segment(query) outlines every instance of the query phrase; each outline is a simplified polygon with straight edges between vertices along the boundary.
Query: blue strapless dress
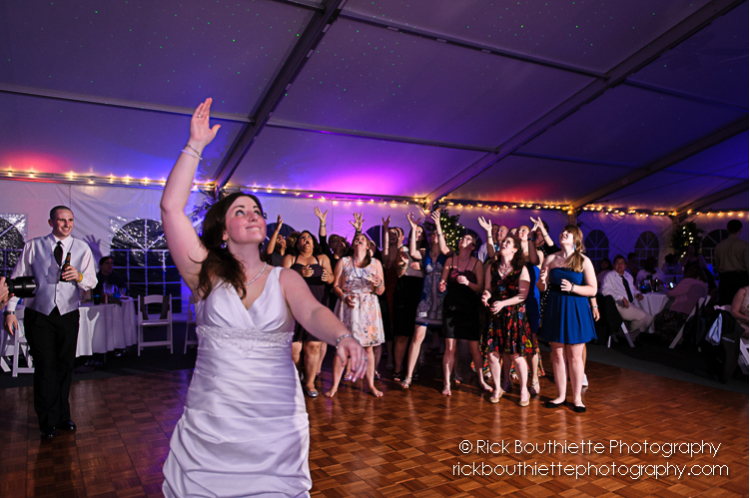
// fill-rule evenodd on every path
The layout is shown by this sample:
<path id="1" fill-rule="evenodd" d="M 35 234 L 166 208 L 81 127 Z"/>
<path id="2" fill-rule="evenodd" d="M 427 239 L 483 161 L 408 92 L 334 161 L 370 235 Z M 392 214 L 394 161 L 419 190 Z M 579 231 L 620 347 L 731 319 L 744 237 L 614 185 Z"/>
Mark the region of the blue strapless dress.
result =
<path id="1" fill-rule="evenodd" d="M 576 285 L 581 285 L 583 281 L 583 273 L 573 271 L 567 268 L 552 268 L 550 272 L 547 301 L 542 322 L 541 337 L 549 342 L 568 344 L 579 344 L 588 342 L 596 338 L 595 327 L 588 298 L 583 296 L 569 294 L 561 291 L 560 286 L 562 279 L 567 280 Z"/>

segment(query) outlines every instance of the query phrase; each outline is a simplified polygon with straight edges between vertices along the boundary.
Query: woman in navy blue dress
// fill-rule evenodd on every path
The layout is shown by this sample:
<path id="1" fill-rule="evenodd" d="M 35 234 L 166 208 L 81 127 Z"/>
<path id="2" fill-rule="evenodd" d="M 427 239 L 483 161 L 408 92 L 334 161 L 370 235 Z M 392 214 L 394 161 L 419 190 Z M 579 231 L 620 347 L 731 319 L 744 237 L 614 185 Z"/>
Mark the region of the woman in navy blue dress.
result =
<path id="1" fill-rule="evenodd" d="M 583 234 L 576 225 L 567 225 L 559 237 L 561 250 L 545 258 L 537 285 L 540 291 L 549 291 L 540 336 L 551 343 L 553 368 L 558 393 L 558 397 L 545 403 L 548 408 L 554 408 L 565 404 L 567 383 L 566 360 L 569 370 L 573 395 L 573 410 L 582 414 L 586 409 L 582 402 L 581 393 L 584 370 L 582 356 L 585 343 L 596 338 L 593 315 L 588 299 L 595 296 L 597 291 L 596 273 L 590 260 L 584 255 Z"/>

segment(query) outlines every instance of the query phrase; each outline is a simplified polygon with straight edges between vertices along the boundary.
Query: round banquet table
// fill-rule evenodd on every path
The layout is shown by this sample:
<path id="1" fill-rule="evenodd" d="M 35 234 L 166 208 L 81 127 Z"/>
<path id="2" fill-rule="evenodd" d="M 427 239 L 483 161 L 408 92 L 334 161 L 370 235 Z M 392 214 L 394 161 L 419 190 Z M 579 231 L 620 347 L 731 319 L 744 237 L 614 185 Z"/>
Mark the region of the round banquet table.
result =
<path id="1" fill-rule="evenodd" d="M 130 298 L 122 298 L 122 306 L 115 304 L 105 304 L 95 305 L 87 303 L 79 307 L 80 314 L 78 342 L 75 356 L 87 356 L 97 353 L 104 353 L 118 349 L 122 349 L 137 343 L 137 329 L 134 300 Z M 13 337 L 3 330 L 0 334 L 0 356 L 7 356 L 6 350 L 13 345 Z M 23 320 L 24 306 L 19 306 L 16 313 L 19 323 L 19 332 L 22 338 L 24 333 Z"/>
<path id="2" fill-rule="evenodd" d="M 664 293 L 643 293 L 643 300 L 639 302 L 639 307 L 644 311 L 655 317 L 660 312 L 665 308 L 670 298 Z M 653 322 L 649 328 L 648 332 L 652 334 L 656 331 L 655 330 Z"/>
<path id="3" fill-rule="evenodd" d="M 80 314 L 78 342 L 75 356 L 88 356 L 94 353 L 104 353 L 118 349 L 122 349 L 137 343 L 137 330 L 134 300 L 130 298 L 122 298 L 122 307 L 116 304 L 84 305 L 79 308 Z"/>

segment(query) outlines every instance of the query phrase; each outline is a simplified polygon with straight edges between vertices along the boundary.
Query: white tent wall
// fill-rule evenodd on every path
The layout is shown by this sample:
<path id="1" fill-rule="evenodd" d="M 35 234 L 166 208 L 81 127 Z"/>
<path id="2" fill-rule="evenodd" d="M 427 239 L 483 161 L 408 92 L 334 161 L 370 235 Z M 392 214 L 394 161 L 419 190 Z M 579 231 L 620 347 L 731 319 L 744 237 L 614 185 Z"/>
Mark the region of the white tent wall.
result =
<path id="1" fill-rule="evenodd" d="M 728 215 L 719 216 L 718 214 L 693 216 L 688 217 L 686 221 L 691 221 L 696 223 L 699 228 L 703 230 L 702 236 L 704 237 L 712 231 L 721 229 L 726 230 L 728 222 L 733 219 L 737 219 L 743 223 L 743 227 L 739 237 L 743 240 L 748 241 L 748 235 L 750 231 L 747 212 L 743 212 L 740 217 L 736 215 L 732 216 Z"/>
<path id="2" fill-rule="evenodd" d="M 636 215 L 618 215 L 610 213 L 594 212 L 583 212 L 577 218 L 585 239 L 594 230 L 600 230 L 605 233 L 609 242 L 609 259 L 613 260 L 616 255 L 621 254 L 626 257 L 628 253 L 634 252 L 636 243 L 640 235 L 647 231 L 653 232 L 657 237 L 659 244 L 659 266 L 663 263 L 664 257 L 671 252 L 670 244 L 673 222 L 668 216 L 656 216 L 640 217 Z"/>

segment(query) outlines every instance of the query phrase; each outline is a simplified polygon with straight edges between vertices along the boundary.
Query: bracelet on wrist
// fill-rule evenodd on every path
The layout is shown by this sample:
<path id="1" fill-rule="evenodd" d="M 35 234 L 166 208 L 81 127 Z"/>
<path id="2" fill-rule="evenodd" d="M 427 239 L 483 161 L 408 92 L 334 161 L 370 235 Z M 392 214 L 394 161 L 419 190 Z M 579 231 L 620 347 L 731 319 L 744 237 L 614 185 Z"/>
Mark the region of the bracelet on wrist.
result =
<path id="1" fill-rule="evenodd" d="M 593 305 L 592 307 L 591 305 L 591 309 L 598 309 L 598 306 L 597 305 Z"/>
<path id="2" fill-rule="evenodd" d="M 195 148 L 191 145 L 190 146 L 189 141 L 185 146 L 195 152 L 201 160 L 203 159 L 201 153 Z"/>
<path id="3" fill-rule="evenodd" d="M 350 334 L 348 333 L 338 337 L 335 342 L 335 347 L 338 347 L 340 342 L 344 339 L 347 338 L 352 338 L 354 337 Z"/>
<path id="4" fill-rule="evenodd" d="M 4 316 L 13 315 L 15 315 L 15 311 L 6 310 L 5 312 L 4 310 Z"/>
<path id="5" fill-rule="evenodd" d="M 191 156 L 195 157 L 200 160 L 204 159 L 199 155 L 186 149 L 182 149 L 182 151 L 181 152 Z"/>

